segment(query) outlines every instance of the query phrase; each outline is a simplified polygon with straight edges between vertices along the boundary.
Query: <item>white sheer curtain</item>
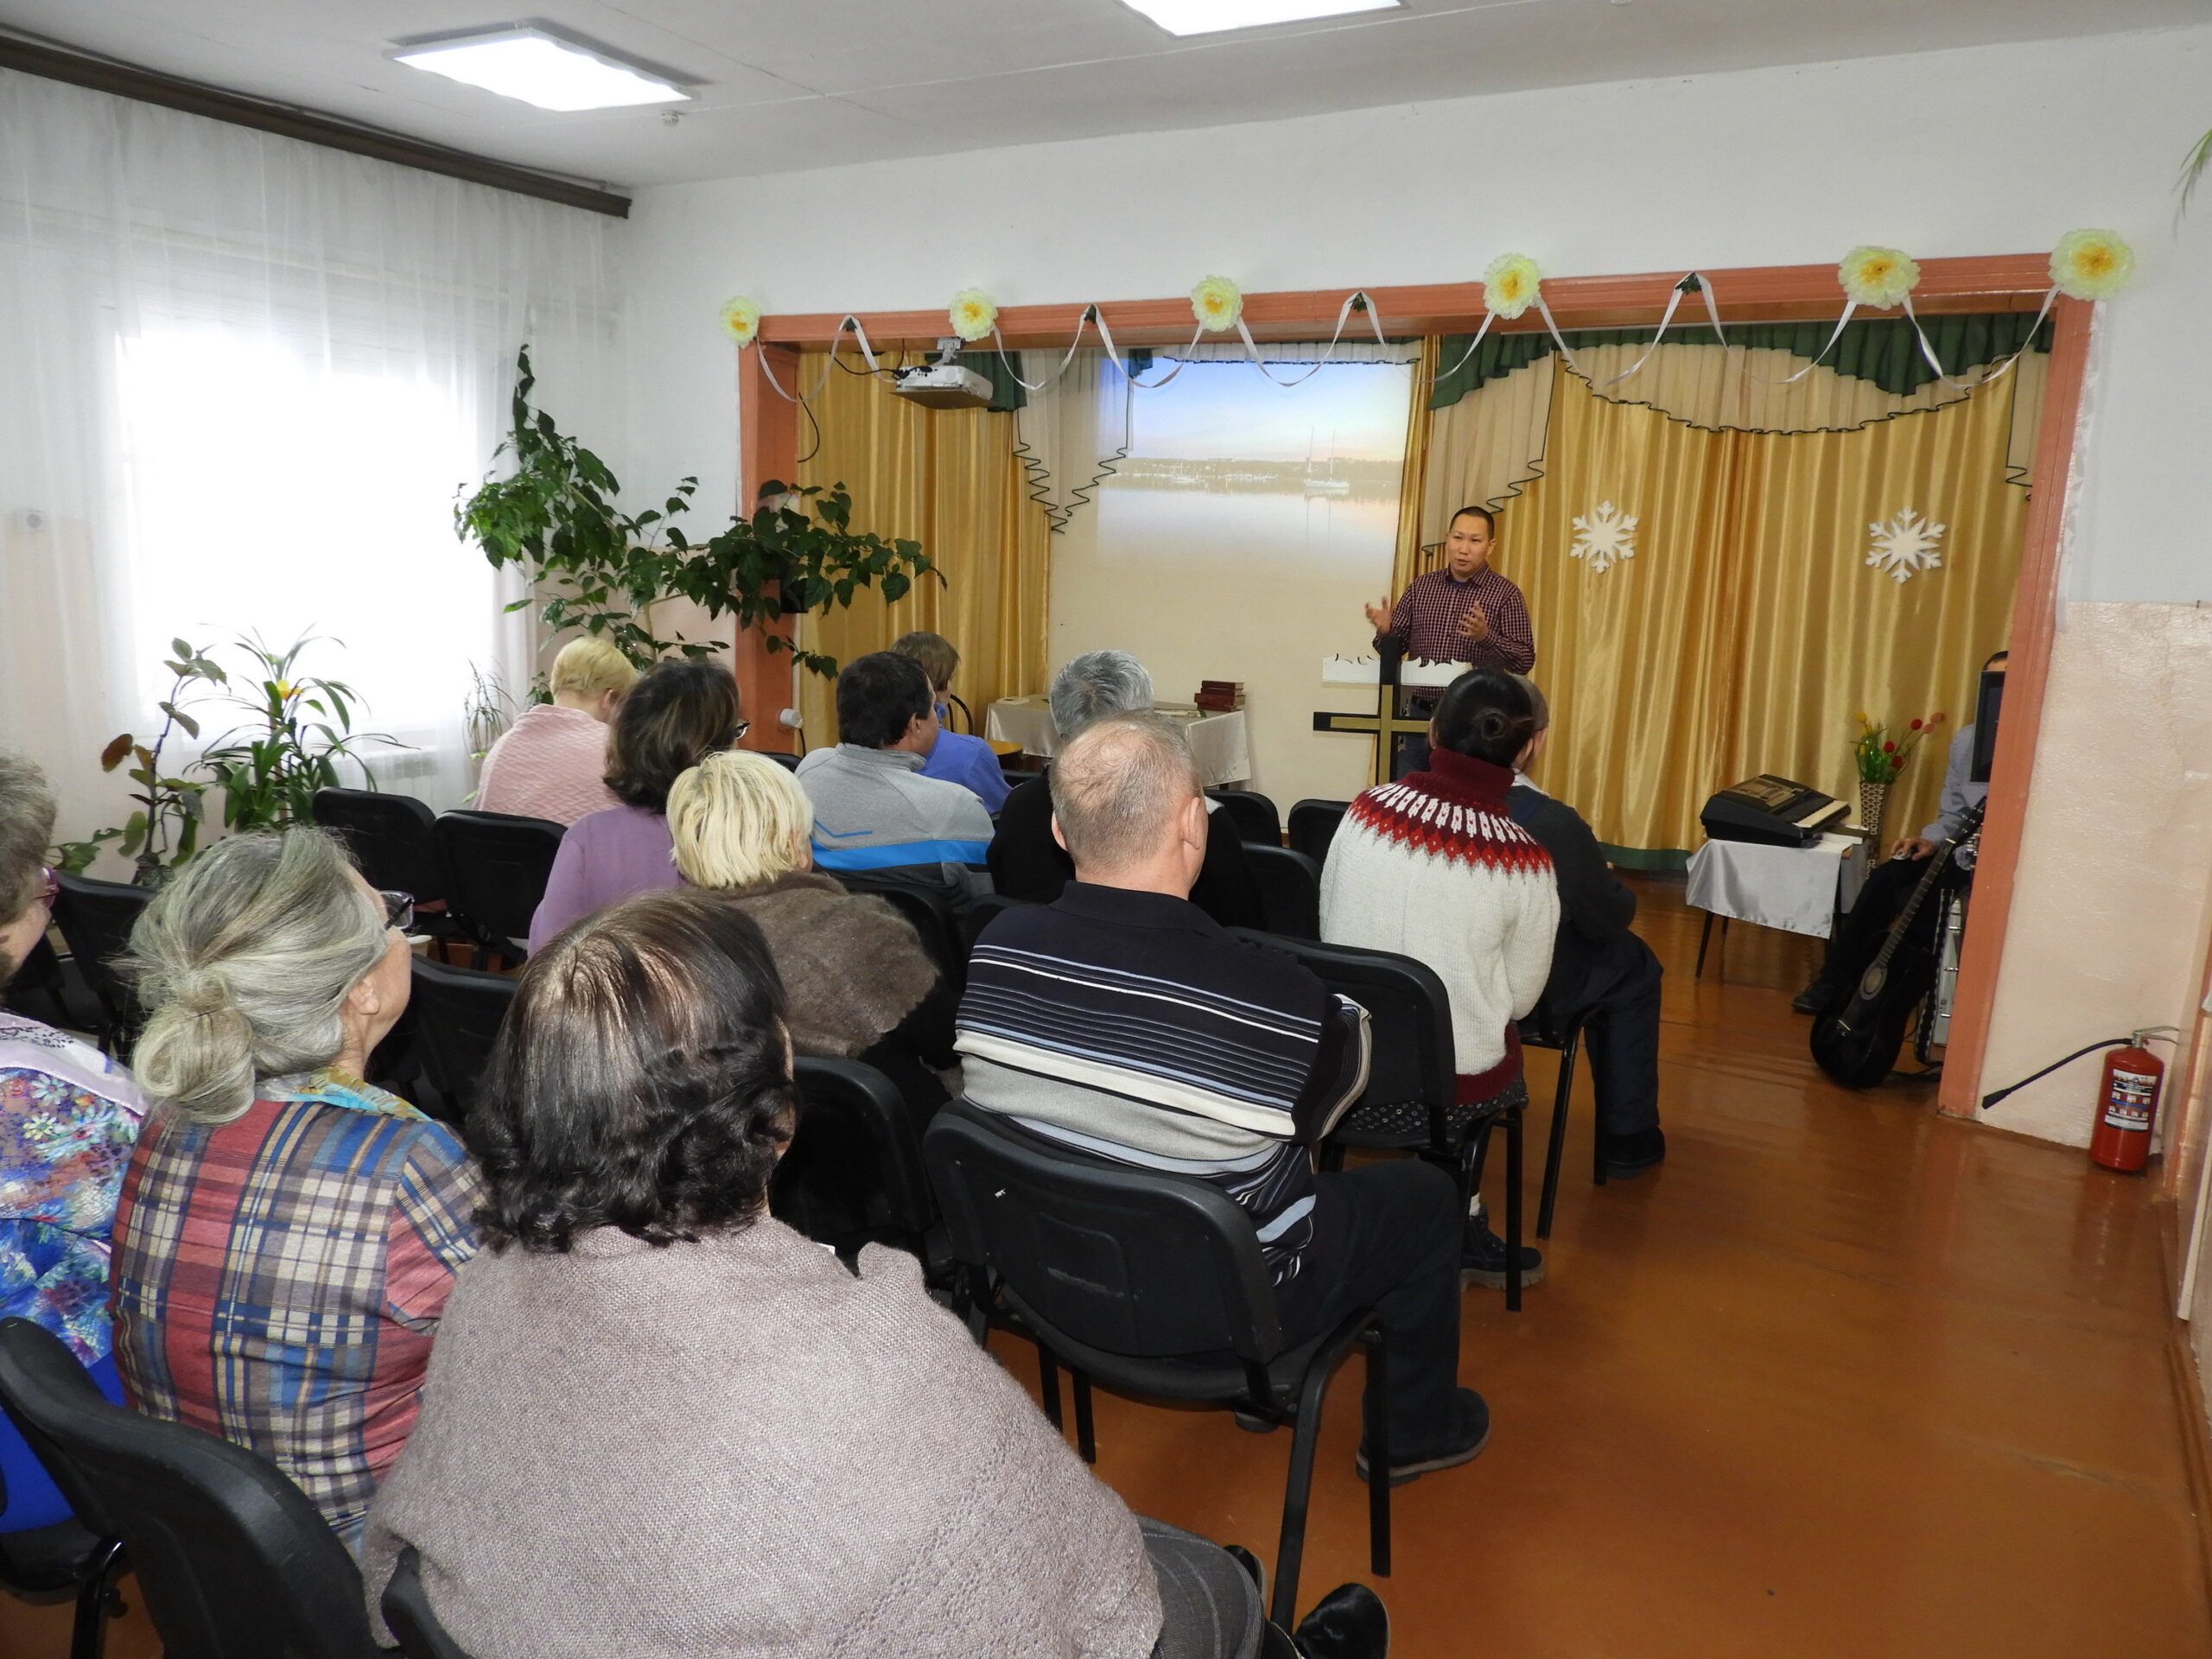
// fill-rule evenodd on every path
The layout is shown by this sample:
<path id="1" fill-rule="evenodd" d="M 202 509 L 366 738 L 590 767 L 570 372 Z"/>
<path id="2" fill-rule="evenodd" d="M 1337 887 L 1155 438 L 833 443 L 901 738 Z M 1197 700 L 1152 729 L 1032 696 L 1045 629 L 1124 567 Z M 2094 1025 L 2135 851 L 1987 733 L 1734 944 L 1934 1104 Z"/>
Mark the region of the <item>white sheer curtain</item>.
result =
<path id="1" fill-rule="evenodd" d="M 207 645 L 253 631 L 280 648 L 305 632 L 321 635 L 301 668 L 353 683 L 365 703 L 357 724 L 412 746 L 372 760 L 378 783 L 451 807 L 473 787 L 463 714 L 474 670 L 492 671 L 518 692 L 533 671 L 531 624 L 499 608 L 514 593 L 451 528 L 455 494 L 482 476 L 505 423 L 517 347 L 531 345 L 543 402 L 605 455 L 621 427 L 615 227 L 607 218 L 9 72 L 0 72 L 0 738 L 39 760 L 61 797 L 59 836 L 74 839 L 127 817 L 126 784 L 98 768 L 99 750 L 118 731 L 151 734 L 172 638 Z"/>

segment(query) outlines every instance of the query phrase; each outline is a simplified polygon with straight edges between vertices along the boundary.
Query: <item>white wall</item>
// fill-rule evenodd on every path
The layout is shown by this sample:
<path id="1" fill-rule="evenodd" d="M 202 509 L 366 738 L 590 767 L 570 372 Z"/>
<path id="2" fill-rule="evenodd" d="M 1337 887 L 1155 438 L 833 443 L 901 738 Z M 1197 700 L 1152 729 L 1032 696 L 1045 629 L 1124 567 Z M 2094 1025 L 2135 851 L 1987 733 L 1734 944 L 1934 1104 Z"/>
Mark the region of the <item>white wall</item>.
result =
<path id="1" fill-rule="evenodd" d="M 1859 242 L 1893 244 L 1922 257 L 2040 251 L 2082 225 L 2116 229 L 2137 246 L 2142 270 L 2128 295 L 2107 308 L 2064 588 L 2075 601 L 2182 602 L 2212 599 L 2212 571 L 2198 527 L 2212 402 L 2212 191 L 2176 235 L 2171 190 L 2179 160 L 2212 118 L 2212 27 L 1680 79 L 1554 90 L 1175 134 L 1152 134 L 648 190 L 638 200 L 629 459 L 639 481 L 696 471 L 709 503 L 734 499 L 736 442 L 732 350 L 715 332 L 715 308 L 734 291 L 786 312 L 931 307 L 976 283 L 1006 304 L 1166 296 L 1217 270 L 1256 290 L 1473 280 L 1498 251 L 1524 250 L 1555 276 L 1826 262 Z M 2190 952 L 2141 952 L 2129 935 L 2196 930 L 2195 887 L 2183 905 L 2128 900 L 2113 923 L 2056 961 L 2008 951 L 1985 1087 L 2056 1057 L 2029 1011 L 2071 1006 L 2078 980 L 2095 982 L 2100 1008 L 2141 1006 L 2145 1022 L 2171 1016 L 2164 963 Z M 2075 757 L 2054 747 L 2082 728 L 2056 705 L 2027 831 L 2037 860 L 2083 884 L 2127 884 L 2133 866 L 2094 827 L 2095 812 L 2052 816 Z M 2120 729 L 2105 753 L 2141 783 L 2135 807 L 2187 817 L 2171 730 Z M 2015 924 L 2040 938 L 2067 903 L 2064 892 L 2023 886 Z M 2069 1139 L 2087 1112 L 2087 1089 L 2019 1126 Z M 2055 696 L 2095 697 L 2094 673 L 2055 679 Z"/>

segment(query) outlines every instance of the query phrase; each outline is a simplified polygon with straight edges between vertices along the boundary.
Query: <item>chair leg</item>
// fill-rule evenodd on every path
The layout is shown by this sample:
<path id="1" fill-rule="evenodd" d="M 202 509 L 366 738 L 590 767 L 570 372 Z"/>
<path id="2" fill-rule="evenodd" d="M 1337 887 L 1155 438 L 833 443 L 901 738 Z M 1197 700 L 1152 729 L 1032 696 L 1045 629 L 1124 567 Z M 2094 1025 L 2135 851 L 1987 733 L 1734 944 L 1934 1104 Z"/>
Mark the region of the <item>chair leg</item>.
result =
<path id="1" fill-rule="evenodd" d="M 1700 943 L 1694 973 L 1694 979 L 1701 977 L 1714 922 L 1714 913 L 1708 911 L 1705 912 L 1700 931 Z"/>
<path id="2" fill-rule="evenodd" d="M 1073 1391 L 1078 1451 L 1084 1462 L 1096 1465 L 1096 1456 L 1091 1388 L 1087 1374 L 1079 1370 L 1071 1368 Z"/>
<path id="3" fill-rule="evenodd" d="M 1044 1413 L 1055 1431 L 1064 1430 L 1058 1365 L 1050 1351 L 1039 1341 L 1038 1347 L 1040 1386 Z"/>
<path id="4" fill-rule="evenodd" d="M 1517 1109 L 1505 1114 L 1507 1179 L 1506 1183 L 1507 1309 L 1517 1313 L 1521 1307 L 1522 1203 L 1523 1112 Z"/>
<path id="5" fill-rule="evenodd" d="M 1559 1070 L 1552 1112 L 1536 1233 L 1540 1240 L 1549 1238 L 1553 1223 L 1580 1034 L 1579 1029 L 1569 1032 L 1560 1051 Z"/>
<path id="6" fill-rule="evenodd" d="M 80 1586 L 76 1599 L 70 1646 L 70 1659 L 102 1659 L 109 1601 L 122 1561 L 124 1546 L 120 1538 L 103 1539 L 89 1578 Z"/>
<path id="7" fill-rule="evenodd" d="M 1300 1391 L 1275 1572 L 1275 1583 L 1269 1617 L 1286 1630 L 1295 1628 L 1298 1582 L 1301 1563 L 1323 1395 L 1329 1379 L 1329 1367 L 1318 1363 L 1309 1364 Z M 1379 1475 L 1387 1489 L 1389 1471 L 1374 1465 L 1370 1446 L 1370 1479 Z"/>
<path id="8" fill-rule="evenodd" d="M 1390 1467 L 1388 1426 L 1389 1395 L 1389 1374 L 1384 1332 L 1377 1322 L 1363 1333 L 1367 1367 L 1364 1421 L 1370 1472 Z M 1391 1572 L 1390 1486 L 1388 1479 L 1369 1481 L 1371 1571 L 1378 1577 L 1388 1577 Z"/>

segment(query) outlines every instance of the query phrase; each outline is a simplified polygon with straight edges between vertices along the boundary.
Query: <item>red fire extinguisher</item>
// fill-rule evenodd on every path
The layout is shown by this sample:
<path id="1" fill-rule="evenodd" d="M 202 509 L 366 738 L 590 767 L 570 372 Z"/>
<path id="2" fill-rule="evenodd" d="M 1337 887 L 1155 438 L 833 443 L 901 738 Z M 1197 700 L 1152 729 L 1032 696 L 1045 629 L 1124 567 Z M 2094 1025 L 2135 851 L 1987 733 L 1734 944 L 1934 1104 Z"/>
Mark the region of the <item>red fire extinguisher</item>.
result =
<path id="1" fill-rule="evenodd" d="M 2158 1101 L 2165 1065 L 2143 1046 L 2151 1033 L 2141 1029 L 2132 1034 L 2128 1046 L 2113 1049 L 2106 1055 L 2090 1154 L 2093 1162 L 2122 1173 L 2143 1171 L 2150 1153 Z"/>

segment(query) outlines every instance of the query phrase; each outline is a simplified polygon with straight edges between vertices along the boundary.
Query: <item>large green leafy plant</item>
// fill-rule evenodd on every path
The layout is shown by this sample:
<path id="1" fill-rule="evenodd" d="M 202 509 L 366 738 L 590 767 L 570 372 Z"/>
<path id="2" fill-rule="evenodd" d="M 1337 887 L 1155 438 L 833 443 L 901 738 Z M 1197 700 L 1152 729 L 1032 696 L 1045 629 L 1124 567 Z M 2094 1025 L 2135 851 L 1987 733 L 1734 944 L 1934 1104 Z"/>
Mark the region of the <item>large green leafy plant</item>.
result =
<path id="1" fill-rule="evenodd" d="M 621 486 L 604 462 L 531 404 L 535 381 L 526 348 L 518 357 L 511 432 L 498 453 L 512 466 L 508 475 L 486 480 L 455 506 L 456 532 L 479 547 L 494 567 L 518 566 L 536 594 L 508 607 L 511 611 L 537 603 L 541 620 L 550 632 L 576 628 L 609 639 L 641 669 L 674 651 L 696 659 L 726 648 L 724 642 L 659 638 L 652 630 L 652 607 L 666 599 L 687 599 L 714 617 L 734 615 L 740 629 L 770 625 L 781 616 L 850 605 L 855 593 L 872 587 L 895 601 L 923 577 L 944 578 L 918 543 L 851 530 L 851 499 L 842 486 L 797 488 L 772 480 L 762 486 L 755 509 L 708 540 L 694 543 L 673 520 L 690 511 L 697 480 L 685 477 L 657 508 L 631 514 L 617 505 Z M 803 665 L 827 677 L 838 671 L 836 660 L 766 633 L 766 649 L 790 651 Z"/>
<path id="2" fill-rule="evenodd" d="M 233 831 L 269 829 L 311 821 L 313 797 L 321 788 L 341 786 L 340 760 L 369 770 L 353 746 L 362 741 L 397 742 L 382 734 L 356 734 L 352 724 L 359 694 L 343 682 L 298 674 L 297 661 L 314 639 L 305 635 L 280 652 L 251 634 L 234 642 L 247 661 L 247 671 L 230 682 L 226 699 L 247 717 L 204 753 L 200 764 L 224 791 L 223 823 Z"/>

